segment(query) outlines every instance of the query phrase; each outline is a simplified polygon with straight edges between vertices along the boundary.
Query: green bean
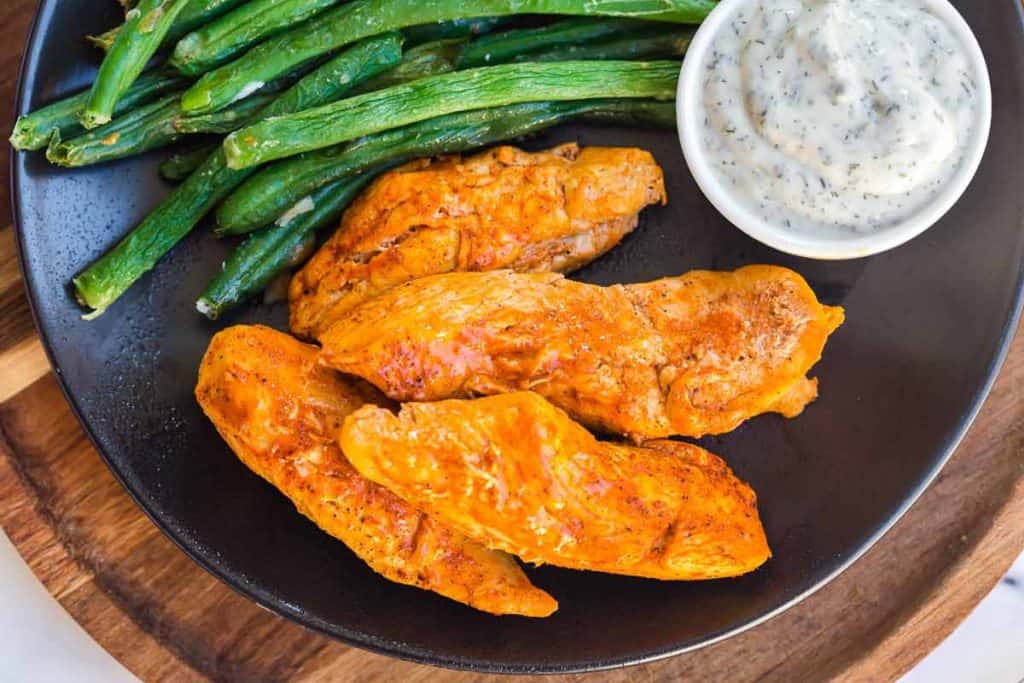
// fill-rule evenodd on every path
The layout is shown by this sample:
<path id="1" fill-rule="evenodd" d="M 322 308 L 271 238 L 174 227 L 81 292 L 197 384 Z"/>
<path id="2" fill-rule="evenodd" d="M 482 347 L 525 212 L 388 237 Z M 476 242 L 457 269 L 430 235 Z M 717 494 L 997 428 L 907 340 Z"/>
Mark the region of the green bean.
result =
<path id="1" fill-rule="evenodd" d="M 177 44 L 170 63 L 185 75 L 197 76 L 225 63 L 252 45 L 315 16 L 331 6 L 338 4 L 340 0 L 252 0 L 216 20 L 183 37 Z"/>
<path id="2" fill-rule="evenodd" d="M 631 20 L 610 20 L 575 19 L 559 23 L 566 29 L 586 23 L 582 31 L 564 31 L 553 37 L 549 34 L 544 41 L 529 40 L 536 30 L 510 31 L 492 37 L 508 36 L 503 42 L 500 59 L 496 51 L 491 53 L 491 63 L 515 61 L 568 61 L 574 59 L 666 58 L 683 54 L 693 32 L 691 27 L 659 26 Z M 454 38 L 425 43 L 406 51 L 401 63 L 393 69 L 362 85 L 354 94 L 376 91 L 422 78 L 451 72 L 468 66 L 464 55 L 479 42 L 467 43 L 465 39 Z M 625 29 L 641 29 L 636 39 L 578 44 L 572 44 L 591 36 L 616 35 L 604 28 L 592 30 L 592 24 L 610 24 L 621 32 Z"/>
<path id="3" fill-rule="evenodd" d="M 191 32 L 224 15 L 237 7 L 246 3 L 251 0 L 191 0 L 174 23 L 163 44 L 164 47 L 175 43 L 183 37 Z"/>
<path id="4" fill-rule="evenodd" d="M 629 21 L 630 26 L 648 26 L 633 37 L 577 44 L 550 44 L 538 50 L 538 44 L 526 40 L 517 42 L 517 47 L 525 52 L 519 53 L 511 49 L 504 50 L 501 62 L 548 61 L 565 61 L 584 59 L 658 59 L 682 56 L 694 32 L 694 28 L 669 26 L 653 28 L 640 22 Z M 402 61 L 396 67 L 365 83 L 352 93 L 359 94 L 375 91 L 427 77 L 451 72 L 465 67 L 463 56 L 469 43 L 462 39 L 444 39 L 422 44 L 406 51 Z"/>
<path id="5" fill-rule="evenodd" d="M 250 122 L 256 120 L 265 107 L 277 97 L 271 93 L 265 94 L 261 91 L 226 109 L 214 113 L 197 116 L 181 116 L 179 108 L 179 115 L 173 122 L 174 129 L 181 134 L 227 134 L 236 130 Z"/>
<path id="6" fill-rule="evenodd" d="M 169 250 L 189 233 L 206 213 L 233 187 L 244 179 L 245 175 L 227 168 L 222 152 L 218 150 L 164 200 L 157 209 L 150 214 L 110 251 L 73 279 L 73 283 L 78 301 L 93 312 L 85 317 L 92 320 L 101 314 L 127 291 L 130 286 L 152 268 Z"/>
<path id="7" fill-rule="evenodd" d="M 399 127 L 445 114 L 525 102 L 610 98 L 649 98 L 667 100 L 674 98 L 679 70 L 678 62 L 576 61 L 544 64 L 528 63 L 486 67 L 436 76 L 290 115 L 265 120 L 235 132 L 225 139 L 224 150 L 231 168 L 245 168 L 348 141 L 366 135 Z"/>
<path id="8" fill-rule="evenodd" d="M 171 96 L 170 101 L 160 101 L 159 106 L 143 107 L 86 134 L 65 142 L 56 139 L 50 146 L 46 156 L 55 165 L 74 167 L 96 164 L 136 155 L 172 144 L 185 135 L 204 134 L 228 134 L 260 117 L 265 107 L 276 100 L 278 94 L 292 86 L 282 111 L 297 111 L 304 107 L 306 102 L 318 103 L 323 101 L 316 92 L 336 89 L 339 81 L 357 75 L 362 66 L 353 66 L 351 59 L 342 59 L 342 69 L 324 69 L 315 77 L 300 81 L 300 73 L 293 73 L 266 86 L 258 92 L 225 109 L 198 116 L 186 116 L 180 110 L 180 96 Z M 372 67 L 375 72 L 398 60 L 401 53 L 399 34 L 391 34 L 381 40 L 380 47 L 372 52 L 373 59 L 383 60 L 384 66 Z"/>
<path id="9" fill-rule="evenodd" d="M 247 181 L 222 203 L 217 212 L 217 233 L 221 235 L 241 234 L 262 228 L 326 184 L 351 176 L 367 166 L 389 159 L 405 160 L 464 151 L 495 142 L 519 137 L 557 124 L 568 119 L 588 115 L 599 121 L 642 123 L 665 127 L 675 126 L 674 104 L 644 100 L 591 100 L 580 102 L 546 102 L 523 104 L 447 115 L 365 138 L 350 144 L 312 152 L 282 161 L 262 170 Z"/>
<path id="10" fill-rule="evenodd" d="M 495 17 L 483 17 L 481 18 L 465 18 L 439 22 L 410 27 L 403 30 L 408 45 L 414 46 L 444 40 L 471 38 L 487 34 L 509 21 L 509 18 Z"/>
<path id="11" fill-rule="evenodd" d="M 677 121 L 675 103 L 643 100 L 621 100 L 614 104 L 581 112 L 579 117 L 584 121 L 603 124 L 652 126 L 657 128 L 672 129 L 676 127 Z"/>
<path id="12" fill-rule="evenodd" d="M 456 62 L 461 51 L 467 43 L 465 39 L 444 39 L 423 44 L 406 51 L 401 61 L 393 68 L 366 82 L 352 93 L 356 94 L 377 91 L 423 78 L 450 72 L 456 70 Z"/>
<path id="13" fill-rule="evenodd" d="M 254 94 L 224 109 L 212 113 L 193 116 L 182 114 L 174 122 L 175 129 L 184 134 L 218 134 L 225 135 L 241 127 L 262 117 L 264 109 L 283 92 L 292 89 L 289 96 L 294 102 L 285 104 L 288 111 L 301 109 L 305 101 L 320 102 L 318 98 L 307 93 L 308 89 L 319 89 L 336 87 L 331 83 L 325 84 L 321 81 L 348 77 L 349 71 L 340 73 L 329 69 L 322 72 L 315 78 L 308 80 L 300 87 L 296 87 L 308 73 L 302 70 L 279 79 L 265 86 Z M 396 59 L 401 47 L 396 43 L 390 56 L 384 55 L 389 59 Z"/>
<path id="14" fill-rule="evenodd" d="M 295 256 L 303 253 L 308 242 L 317 232 L 337 223 L 346 209 L 364 187 L 386 168 L 376 168 L 353 178 L 345 178 L 325 186 L 309 197 L 309 210 L 304 212 L 298 206 L 292 213 L 293 219 L 270 227 L 251 236 L 233 252 L 226 262 L 223 269 L 209 284 L 197 302 L 197 311 L 214 321 L 232 308 L 259 294 L 281 273 L 298 266 Z"/>
<path id="15" fill-rule="evenodd" d="M 325 64 L 288 91 L 282 98 L 275 103 L 274 113 L 267 116 L 277 116 L 279 112 L 293 113 L 316 107 L 335 100 L 343 93 L 347 94 L 358 86 L 394 68 L 402 59 L 402 36 L 395 31 L 365 41 L 343 53 Z"/>
<path id="16" fill-rule="evenodd" d="M 552 62 L 572 60 L 595 60 L 658 59 L 679 58 L 685 54 L 694 34 L 694 30 L 690 28 L 669 27 L 632 36 L 584 44 L 554 46 L 547 49 L 515 56 L 511 61 L 516 62 Z"/>
<path id="17" fill-rule="evenodd" d="M 179 182 L 184 180 L 201 166 L 208 157 L 217 150 L 218 145 L 207 145 L 190 150 L 173 154 L 160 165 L 159 170 L 161 177 L 172 182 Z"/>
<path id="18" fill-rule="evenodd" d="M 103 61 L 93 84 L 89 100 L 79 118 L 84 128 L 91 129 L 110 122 L 119 101 L 141 74 L 178 16 L 190 0 L 140 0 L 139 5 L 128 13 L 125 23 Z"/>
<path id="19" fill-rule="evenodd" d="M 235 61 L 206 74 L 183 97 L 184 109 L 191 112 L 212 111 L 227 105 L 251 83 L 265 82 L 301 63 L 337 49 L 369 35 L 406 27 L 472 16 L 505 16 L 530 13 L 566 15 L 603 16 L 654 20 L 675 23 L 700 23 L 715 5 L 714 0 L 432 0 L 356 0 L 327 11 L 316 20 L 260 44 Z"/>
<path id="20" fill-rule="evenodd" d="M 161 108 L 157 111 L 150 109 L 136 110 L 102 127 L 92 130 L 92 134 L 78 137 L 64 143 L 58 140 L 51 144 L 47 154 L 52 163 L 67 166 L 83 166 L 131 156 L 172 144 L 185 135 L 206 134 L 225 135 L 258 119 L 267 105 L 274 101 L 281 92 L 296 84 L 305 73 L 293 73 L 266 86 L 258 92 L 226 108 L 213 113 L 196 116 L 186 116 L 180 110 L 180 96 L 175 98 L 174 110 Z M 305 92 L 300 88 L 291 94 L 293 98 Z M 327 78 L 336 78 L 337 74 L 330 72 Z"/>
<path id="21" fill-rule="evenodd" d="M 56 165 L 67 167 L 81 167 L 134 156 L 175 143 L 186 135 L 205 134 L 228 134 L 256 119 L 265 107 L 275 99 L 275 95 L 258 93 L 226 109 L 206 115 L 192 117 L 182 116 L 179 95 L 172 95 L 156 103 L 139 108 L 101 127 L 66 141 L 54 140 L 47 150 L 47 159 Z"/>
<path id="22" fill-rule="evenodd" d="M 86 91 L 43 107 L 17 120 L 10 141 L 15 148 L 21 150 L 43 150 L 54 136 L 66 139 L 84 132 L 78 120 L 91 94 Z M 184 87 L 186 81 L 176 74 L 161 69 L 144 74 L 123 96 L 115 109 L 115 116 L 119 116 L 141 105 L 146 104 L 161 96 Z"/>
<path id="23" fill-rule="evenodd" d="M 249 0 L 191 0 L 175 21 L 162 42 L 161 49 L 174 45 L 183 37 L 226 13 Z M 97 36 L 88 36 L 87 39 L 102 50 L 108 51 L 121 28 L 117 27 Z"/>
<path id="24" fill-rule="evenodd" d="M 66 141 L 53 140 L 45 154 L 52 164 L 64 167 L 81 167 L 110 161 L 136 155 L 171 144 L 181 138 L 182 134 L 175 127 L 174 123 L 180 112 L 178 95 L 170 95 L 156 102 L 143 106 L 108 124 Z"/>
<path id="25" fill-rule="evenodd" d="M 573 45 L 636 31 L 650 25 L 635 20 L 617 19 L 573 18 L 538 28 L 520 29 L 489 35 L 472 42 L 463 52 L 458 62 L 459 68 L 470 68 L 508 62 L 517 56 L 540 49 L 549 49 L 556 46 Z"/>
<path id="26" fill-rule="evenodd" d="M 172 192 L 159 207 L 106 254 L 72 280 L 79 302 L 93 311 L 87 317 L 91 319 L 101 315 L 198 224 L 214 205 L 252 174 L 250 170 L 240 171 L 229 169 L 222 149 L 217 149 L 194 173 Z M 294 111 L 291 107 L 299 106 L 310 107 L 336 99 L 361 82 L 370 78 L 397 62 L 400 57 L 394 49 L 396 41 L 394 35 L 366 40 L 332 59 L 281 95 L 264 110 L 263 116 L 279 116 Z"/>

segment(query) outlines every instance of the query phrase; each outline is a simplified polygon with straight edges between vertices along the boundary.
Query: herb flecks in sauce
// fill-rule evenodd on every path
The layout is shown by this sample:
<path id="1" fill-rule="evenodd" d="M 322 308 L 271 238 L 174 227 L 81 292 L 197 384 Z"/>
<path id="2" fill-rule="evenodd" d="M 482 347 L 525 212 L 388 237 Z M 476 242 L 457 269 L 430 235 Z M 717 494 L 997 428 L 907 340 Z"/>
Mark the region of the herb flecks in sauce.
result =
<path id="1" fill-rule="evenodd" d="M 743 205 L 770 222 L 804 232 L 839 229 L 869 232 L 898 222 L 924 207 L 958 170 L 977 122 L 977 81 L 962 47 L 949 27 L 916 0 L 760 0 L 737 12 L 717 35 L 705 63 L 703 95 L 706 112 L 703 140 L 713 166 Z"/>

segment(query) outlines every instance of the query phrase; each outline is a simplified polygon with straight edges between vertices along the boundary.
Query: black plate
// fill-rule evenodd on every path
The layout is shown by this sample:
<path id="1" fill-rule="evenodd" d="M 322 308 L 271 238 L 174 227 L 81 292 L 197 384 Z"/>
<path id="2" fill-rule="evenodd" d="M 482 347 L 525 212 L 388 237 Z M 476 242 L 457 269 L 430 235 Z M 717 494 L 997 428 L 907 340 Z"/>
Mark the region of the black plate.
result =
<path id="1" fill-rule="evenodd" d="M 841 263 L 812 262 L 784 256 L 752 242 L 722 219 L 700 195 L 685 166 L 674 134 L 597 128 L 562 128 L 528 144 L 534 148 L 575 138 L 585 144 L 631 144 L 651 148 L 666 169 L 672 205 L 648 212 L 637 235 L 579 277 L 597 283 L 642 281 L 699 268 L 727 268 L 759 262 L 791 266 L 806 276 L 824 300 L 848 307 L 848 323 L 833 340 L 818 371 L 824 396 L 797 422 L 764 417 L 725 437 L 705 442 L 757 488 L 775 557 L 763 571 L 742 580 L 697 584 L 670 584 L 548 569 L 530 572 L 563 606 L 552 619 L 491 618 L 430 594 L 386 582 L 295 512 L 287 501 L 240 465 L 204 418 L 191 395 L 198 362 L 212 334 L 228 323 L 261 322 L 283 327 L 286 310 L 253 307 L 220 325 L 207 323 L 192 305 L 229 250 L 200 229 L 99 321 L 84 323 L 66 288 L 68 280 L 157 204 L 168 188 L 156 178 L 156 156 L 72 173 L 50 168 L 39 154 L 14 156 L 14 186 L 23 265 L 38 324 L 73 407 L 115 474 L 163 530 L 199 563 L 244 594 L 284 615 L 357 646 L 423 662 L 477 670 L 522 672 L 586 670 L 651 660 L 704 645 L 763 621 L 819 588 L 865 551 L 904 512 L 937 473 L 965 432 L 999 367 L 1018 316 L 1024 257 L 1024 198 L 1018 175 L 1024 152 L 1024 37 L 1018 0 L 956 2 L 977 32 L 992 68 L 995 102 L 994 141 L 972 189 L 943 223 L 905 248 L 867 260 Z M 97 58 L 81 38 L 116 23 L 115 3 L 103 0 L 43 0 L 27 52 L 18 104 L 21 113 L 89 81 Z"/>

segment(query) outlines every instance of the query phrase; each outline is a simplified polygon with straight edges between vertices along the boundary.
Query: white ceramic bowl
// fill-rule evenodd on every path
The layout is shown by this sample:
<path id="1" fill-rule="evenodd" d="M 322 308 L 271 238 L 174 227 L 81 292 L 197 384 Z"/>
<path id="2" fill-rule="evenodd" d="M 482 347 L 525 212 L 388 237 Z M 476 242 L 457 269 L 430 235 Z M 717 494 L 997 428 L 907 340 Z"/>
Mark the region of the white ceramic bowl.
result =
<path id="1" fill-rule="evenodd" d="M 718 34 L 737 10 L 753 4 L 758 0 L 722 0 L 702 25 L 692 41 L 683 64 L 677 95 L 677 115 L 680 138 L 687 163 L 700 188 L 713 205 L 733 224 L 753 238 L 778 250 L 803 257 L 830 260 L 861 258 L 890 250 L 915 238 L 937 223 L 963 195 L 976 174 L 988 143 L 992 114 L 991 84 L 985 59 L 976 38 L 965 20 L 947 0 L 919 0 L 948 25 L 962 45 L 966 56 L 978 75 L 978 120 L 960 168 L 930 204 L 900 222 L 868 234 L 842 233 L 824 230 L 820 235 L 799 234 L 765 220 L 749 210 L 727 190 L 720 177 L 712 168 L 699 135 L 704 117 L 701 74 L 708 51 Z"/>

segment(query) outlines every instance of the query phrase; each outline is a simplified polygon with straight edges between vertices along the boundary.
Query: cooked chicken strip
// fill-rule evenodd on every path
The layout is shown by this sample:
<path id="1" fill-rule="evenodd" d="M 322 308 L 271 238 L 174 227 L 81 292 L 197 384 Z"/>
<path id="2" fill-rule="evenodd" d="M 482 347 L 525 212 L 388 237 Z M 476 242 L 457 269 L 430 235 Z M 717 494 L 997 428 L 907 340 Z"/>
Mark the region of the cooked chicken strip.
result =
<path id="1" fill-rule="evenodd" d="M 334 435 L 346 416 L 363 404 L 373 389 L 362 391 L 317 363 L 317 350 L 271 329 L 259 327 L 236 327 L 216 335 L 204 359 L 196 394 L 201 406 L 239 458 L 251 469 L 289 497 L 301 513 L 348 546 L 374 570 L 392 581 L 427 589 L 486 612 L 544 617 L 558 609 L 555 600 L 532 584 L 514 560 L 504 553 L 488 550 L 449 527 L 430 518 L 381 487 L 358 475 L 336 444 Z"/>
<path id="2" fill-rule="evenodd" d="M 365 407 L 346 419 L 339 442 L 359 472 L 488 547 L 514 553 L 527 562 L 667 580 L 698 580 L 739 576 L 759 568 L 771 555 L 758 514 L 755 493 L 735 476 L 721 459 L 693 445 L 659 440 L 640 448 L 601 442 L 537 394 L 526 392 L 476 400 L 404 405 L 399 417 L 384 408 Z"/>
<path id="3" fill-rule="evenodd" d="M 534 390 L 589 426 L 641 440 L 680 435 L 693 437 L 730 432 L 747 419 L 771 411 L 795 418 L 817 395 L 817 385 L 805 376 L 820 359 L 827 340 L 843 321 L 843 309 L 822 306 L 806 282 L 796 273 L 777 267 L 753 266 L 731 273 L 700 272 L 647 284 L 604 288 L 570 281 L 556 275 L 532 275 L 507 272 L 447 274 L 407 283 L 365 303 L 337 322 L 323 338 L 322 361 L 339 370 L 366 379 L 397 401 L 428 401 Z"/>
<path id="4" fill-rule="evenodd" d="M 500 147 L 470 158 L 453 157 L 416 162 L 379 178 L 347 212 L 340 229 L 291 282 L 291 329 L 302 337 L 317 338 L 339 317 L 371 296 L 418 277 L 455 271 L 515 270 L 521 272 L 565 272 L 580 268 L 613 248 L 637 226 L 639 211 L 666 198 L 662 171 L 648 151 L 625 148 L 580 148 L 571 144 L 533 155 L 511 147 Z"/>

